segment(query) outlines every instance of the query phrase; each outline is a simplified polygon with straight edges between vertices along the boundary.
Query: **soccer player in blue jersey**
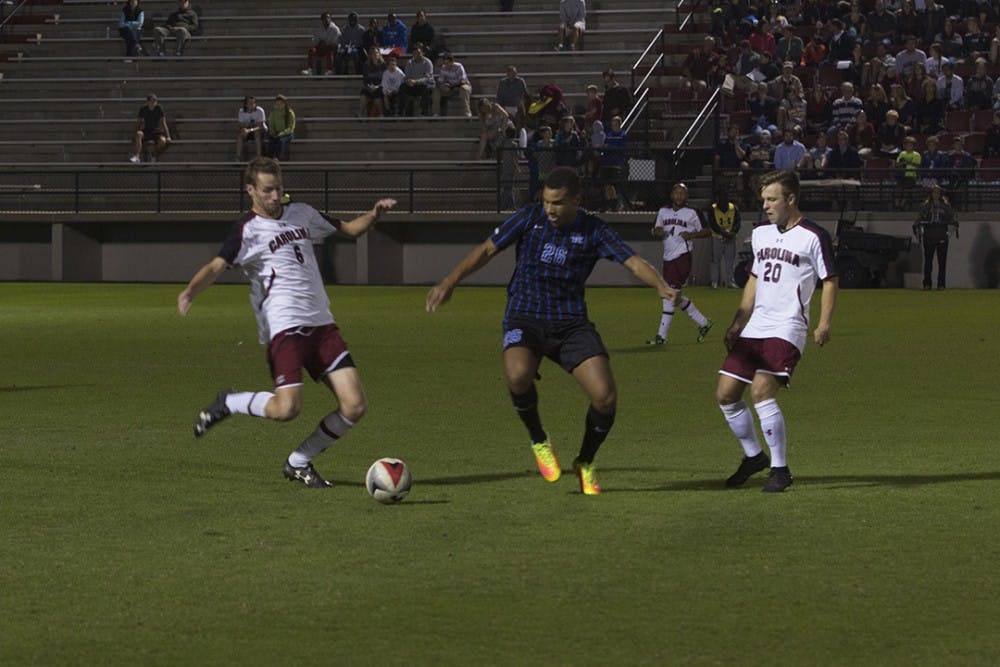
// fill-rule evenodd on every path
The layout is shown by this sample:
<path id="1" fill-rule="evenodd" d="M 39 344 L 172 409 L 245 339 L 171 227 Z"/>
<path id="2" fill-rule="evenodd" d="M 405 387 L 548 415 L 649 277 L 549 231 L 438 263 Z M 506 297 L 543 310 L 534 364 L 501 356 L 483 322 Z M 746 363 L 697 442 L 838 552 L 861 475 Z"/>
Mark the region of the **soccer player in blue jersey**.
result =
<path id="1" fill-rule="evenodd" d="M 504 320 L 503 357 L 506 379 L 515 410 L 527 428 L 539 471 L 548 482 L 556 482 L 562 472 L 539 416 L 535 378 L 542 358 L 547 356 L 571 374 L 590 399 L 583 442 L 573 467 L 585 495 L 600 494 L 593 461 L 614 422 L 616 409 L 616 388 L 608 353 L 594 325 L 588 319 L 584 293 L 585 282 L 599 258 L 621 262 L 637 278 L 656 289 L 662 299 L 675 299 L 676 293 L 650 264 L 634 253 L 601 219 L 581 208 L 581 182 L 576 170 L 566 167 L 552 170 L 544 184 L 541 204 L 527 205 L 499 225 L 490 237 L 471 251 L 441 282 L 430 289 L 426 301 L 427 311 L 434 311 L 449 299 L 455 287 L 466 277 L 488 263 L 495 255 L 513 244 L 516 248 L 516 266 L 508 287 L 508 300 Z"/>

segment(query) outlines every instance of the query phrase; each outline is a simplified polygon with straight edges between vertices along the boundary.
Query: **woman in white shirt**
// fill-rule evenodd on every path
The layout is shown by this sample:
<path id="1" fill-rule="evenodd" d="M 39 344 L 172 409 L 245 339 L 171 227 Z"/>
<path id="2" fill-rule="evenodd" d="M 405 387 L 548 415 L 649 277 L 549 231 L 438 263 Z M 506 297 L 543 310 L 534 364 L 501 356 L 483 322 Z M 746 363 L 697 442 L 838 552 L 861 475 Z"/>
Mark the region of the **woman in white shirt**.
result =
<path id="1" fill-rule="evenodd" d="M 255 157 L 262 157 L 262 134 L 267 131 L 266 114 L 262 107 L 257 105 L 254 96 L 246 96 L 238 113 L 239 130 L 236 142 L 236 162 L 244 162 L 244 148 L 246 143 L 252 141 L 255 147 Z"/>

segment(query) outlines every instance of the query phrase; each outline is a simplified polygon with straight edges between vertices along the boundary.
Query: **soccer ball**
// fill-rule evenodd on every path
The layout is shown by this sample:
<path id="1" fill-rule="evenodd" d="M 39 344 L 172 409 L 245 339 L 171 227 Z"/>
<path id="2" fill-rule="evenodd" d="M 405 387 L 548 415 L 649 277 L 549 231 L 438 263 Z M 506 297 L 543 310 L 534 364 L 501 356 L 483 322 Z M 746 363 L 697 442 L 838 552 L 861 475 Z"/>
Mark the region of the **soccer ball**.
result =
<path id="1" fill-rule="evenodd" d="M 409 469 L 403 461 L 395 458 L 381 458 L 373 463 L 368 470 L 366 476 L 366 489 L 375 500 L 385 504 L 399 503 L 408 493 L 412 484 L 412 477 Z"/>

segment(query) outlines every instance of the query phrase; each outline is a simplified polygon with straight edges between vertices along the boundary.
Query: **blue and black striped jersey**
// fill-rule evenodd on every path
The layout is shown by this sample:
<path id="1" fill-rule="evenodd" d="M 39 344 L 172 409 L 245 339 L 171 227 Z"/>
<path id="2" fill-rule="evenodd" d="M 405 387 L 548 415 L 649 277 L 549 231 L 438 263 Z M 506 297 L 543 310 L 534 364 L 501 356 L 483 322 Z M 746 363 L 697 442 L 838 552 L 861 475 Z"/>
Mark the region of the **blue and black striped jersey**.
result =
<path id="1" fill-rule="evenodd" d="M 635 252 L 598 217 L 580 208 L 574 223 L 565 227 L 555 227 L 548 219 L 543 206 L 537 204 L 524 207 L 499 225 L 490 238 L 500 251 L 516 242 L 516 266 L 508 287 L 507 318 L 513 315 L 545 320 L 566 320 L 587 315 L 584 293 L 585 283 L 599 258 L 625 263 Z"/>

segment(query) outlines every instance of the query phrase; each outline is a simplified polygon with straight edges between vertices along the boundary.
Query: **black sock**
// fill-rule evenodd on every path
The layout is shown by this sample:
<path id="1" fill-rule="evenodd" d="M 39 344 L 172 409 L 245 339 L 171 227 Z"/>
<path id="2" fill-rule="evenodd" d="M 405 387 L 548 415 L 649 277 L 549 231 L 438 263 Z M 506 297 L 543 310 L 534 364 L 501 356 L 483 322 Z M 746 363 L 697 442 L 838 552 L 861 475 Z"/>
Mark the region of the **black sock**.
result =
<path id="1" fill-rule="evenodd" d="M 615 419 L 615 412 L 608 415 L 600 413 L 592 405 L 588 410 L 586 418 L 586 427 L 578 459 L 584 463 L 592 463 L 598 450 L 610 431 Z"/>
<path id="2" fill-rule="evenodd" d="M 528 430 L 533 443 L 538 443 L 545 442 L 547 438 L 545 431 L 542 427 L 537 406 L 538 402 L 538 395 L 534 384 L 532 384 L 527 392 L 518 395 L 510 392 L 511 398 L 518 415 Z"/>

